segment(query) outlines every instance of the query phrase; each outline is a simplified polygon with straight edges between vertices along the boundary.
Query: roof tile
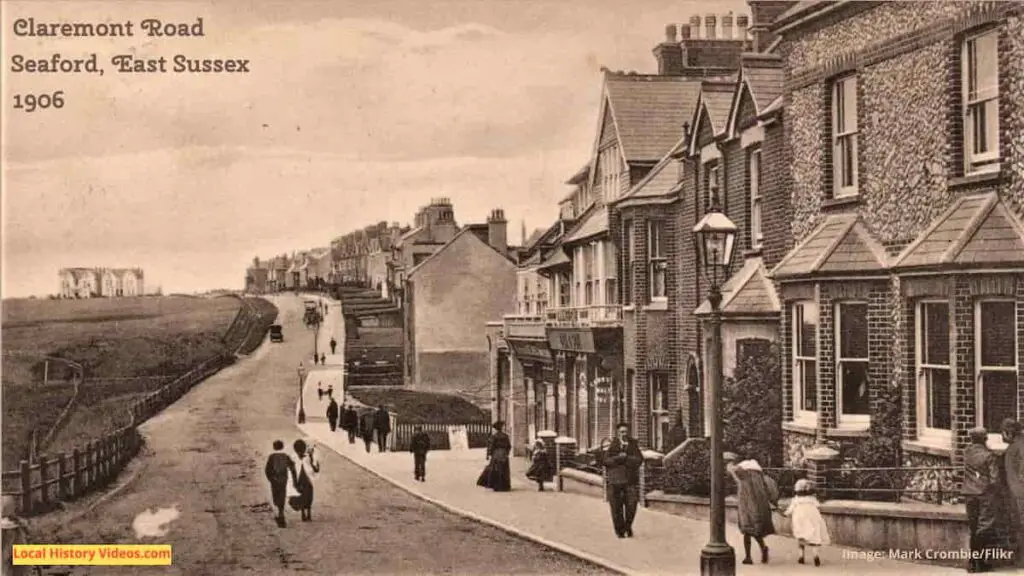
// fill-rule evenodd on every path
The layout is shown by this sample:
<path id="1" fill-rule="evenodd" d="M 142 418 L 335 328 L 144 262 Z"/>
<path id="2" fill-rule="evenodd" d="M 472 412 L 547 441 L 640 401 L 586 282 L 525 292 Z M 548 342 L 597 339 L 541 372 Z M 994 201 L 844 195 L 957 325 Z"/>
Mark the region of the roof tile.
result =
<path id="1" fill-rule="evenodd" d="M 620 142 L 627 161 L 659 161 L 679 139 L 682 132 L 682 125 L 689 120 L 690 113 L 695 105 L 700 91 L 701 79 L 669 76 L 608 74 L 606 78 L 606 90 L 619 135 Z"/>

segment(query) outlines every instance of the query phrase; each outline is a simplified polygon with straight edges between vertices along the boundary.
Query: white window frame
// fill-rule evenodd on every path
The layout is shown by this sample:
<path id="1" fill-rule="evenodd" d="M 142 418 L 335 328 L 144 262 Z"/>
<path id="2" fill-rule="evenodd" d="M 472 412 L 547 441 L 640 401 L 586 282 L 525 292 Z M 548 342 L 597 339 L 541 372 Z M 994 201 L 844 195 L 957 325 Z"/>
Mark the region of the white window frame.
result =
<path id="1" fill-rule="evenodd" d="M 635 235 L 635 222 L 632 218 L 624 221 L 623 230 L 624 237 L 623 240 L 624 254 L 622 254 L 624 265 L 624 273 L 625 277 L 622 285 L 623 305 L 628 307 L 636 304 L 635 300 L 636 296 L 633 281 L 633 264 L 635 256 L 634 233 Z"/>
<path id="2" fill-rule="evenodd" d="M 820 379 L 818 374 L 820 343 L 820 310 L 818 304 L 815 300 L 800 300 L 791 303 L 792 343 L 791 357 L 792 367 L 792 389 L 794 422 L 817 427 L 817 419 L 818 411 L 804 410 L 803 401 L 804 374 L 808 364 L 813 364 L 816 387 L 815 393 L 816 397 L 815 405 L 818 406 L 819 402 Z M 798 309 L 802 311 L 805 305 L 814 308 L 817 315 L 816 327 L 815 356 L 799 356 L 800 346 L 801 321 L 802 314 L 797 314 Z"/>
<path id="3" fill-rule="evenodd" d="M 715 161 L 706 165 L 707 169 L 707 173 L 705 191 L 705 212 L 711 208 L 717 191 L 717 196 L 720 204 L 718 208 L 724 208 L 724 200 L 722 196 L 722 183 L 721 179 L 722 173 L 721 161 Z"/>
<path id="4" fill-rule="evenodd" d="M 670 411 L 668 404 L 669 386 L 669 375 L 665 372 L 649 371 L 648 376 L 648 390 L 649 402 L 648 411 L 650 428 L 649 432 L 650 448 L 659 452 L 665 439 L 665 433 L 662 429 L 662 425 L 669 423 Z M 664 384 L 664 406 L 660 394 L 657 394 L 659 382 Z"/>
<path id="5" fill-rule="evenodd" d="M 949 350 L 948 365 L 924 363 L 924 349 L 927 344 L 924 308 L 930 305 L 941 305 L 946 308 L 948 325 L 952 331 L 953 322 L 952 307 L 948 300 L 936 299 L 919 300 L 915 305 L 915 370 L 917 385 L 916 401 L 917 425 L 918 441 L 944 448 L 950 448 L 952 444 L 952 431 L 928 426 L 929 406 L 928 408 L 929 389 L 927 375 L 929 371 L 935 371 L 946 370 L 950 376 L 950 385 L 952 389 L 954 382 L 952 368 L 953 357 L 955 352 L 951 335 L 947 335 Z M 951 398 L 954 390 L 950 390 Z"/>
<path id="6" fill-rule="evenodd" d="M 848 75 L 836 79 L 831 86 L 832 152 L 833 197 L 837 199 L 851 197 L 859 195 L 858 150 L 858 122 L 859 110 L 857 104 L 857 93 L 858 79 L 857 75 Z M 851 184 L 844 185 L 845 159 L 841 153 L 846 148 L 851 156 Z M 847 98 L 852 98 L 854 111 L 853 118 L 846 118 L 844 104 Z"/>
<path id="7" fill-rule="evenodd" d="M 596 297 L 595 290 L 596 280 L 594 272 L 594 244 L 588 244 L 583 247 L 583 261 L 585 285 L 584 290 L 584 300 L 583 305 L 588 307 L 596 304 Z"/>
<path id="8" fill-rule="evenodd" d="M 961 49 L 963 141 L 964 169 L 965 174 L 990 172 L 998 170 L 1000 157 L 999 116 L 998 30 L 990 30 L 964 38 Z M 988 85 L 979 86 L 976 90 L 971 91 L 971 81 L 975 71 L 971 60 L 972 50 L 978 40 L 991 36 L 995 44 L 992 60 L 995 64 L 995 78 L 988 79 Z M 973 152 L 976 132 L 975 111 L 979 106 L 985 113 L 985 129 L 993 133 L 993 148 L 977 154 Z M 988 107 L 993 104 L 994 109 Z"/>
<path id="9" fill-rule="evenodd" d="M 870 424 L 870 415 L 847 415 L 843 413 L 843 400 L 842 363 L 860 363 L 870 366 L 870 357 L 856 358 L 843 358 L 841 354 L 843 333 L 841 328 L 841 308 L 845 305 L 855 305 L 868 306 L 867 301 L 849 300 L 835 303 L 833 309 L 833 322 L 834 338 L 833 342 L 834 356 L 836 426 L 840 429 L 867 429 Z M 869 340 L 871 334 L 865 334 L 864 339 Z M 870 389 L 866 391 L 870 398 Z M 869 309 L 864 314 L 869 315 Z M 869 381 L 864 384 L 869 386 Z"/>
<path id="10" fill-rule="evenodd" d="M 985 372 L 1009 372 L 1017 374 L 1020 362 L 1019 355 L 1019 342 L 1015 342 L 1014 353 L 1014 367 L 982 367 L 982 343 L 981 308 L 983 304 L 995 302 L 1008 302 L 1014 304 L 1014 329 L 1015 341 L 1018 337 L 1017 314 L 1017 305 L 1015 299 L 1008 297 L 989 297 L 976 300 L 974 306 L 975 380 L 976 416 L 975 414 L 976 427 L 987 425 L 984 421 L 983 389 L 984 385 L 983 376 Z M 1006 445 L 1002 438 L 1001 434 L 990 434 L 988 436 L 988 446 L 994 448 L 1005 449 Z M 1020 384 L 1018 380 L 1018 409 L 1017 420 L 1021 416 L 1019 406 Z"/>
<path id="11" fill-rule="evenodd" d="M 762 171 L 762 152 L 759 146 L 750 149 L 748 160 L 749 188 L 750 202 L 750 244 L 752 249 L 761 249 L 763 240 L 762 201 L 760 190 Z"/>
<path id="12" fill-rule="evenodd" d="M 653 219 L 647 221 L 648 290 L 650 302 L 667 303 L 667 256 L 664 248 L 666 221 Z M 661 275 L 662 294 L 656 296 L 654 279 L 657 274 Z M 654 233 L 657 229 L 657 243 L 656 242 Z M 655 243 L 657 247 L 657 256 L 655 252 Z"/>

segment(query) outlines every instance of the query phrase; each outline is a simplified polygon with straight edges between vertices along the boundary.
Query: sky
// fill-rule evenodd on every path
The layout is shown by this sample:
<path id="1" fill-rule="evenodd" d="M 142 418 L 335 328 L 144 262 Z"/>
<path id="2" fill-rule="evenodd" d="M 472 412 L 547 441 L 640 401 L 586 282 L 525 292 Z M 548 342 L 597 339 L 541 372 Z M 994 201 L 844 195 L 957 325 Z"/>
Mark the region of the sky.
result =
<path id="1" fill-rule="evenodd" d="M 254 258 L 329 245 L 330 239 L 381 220 L 410 223 L 417 208 L 435 197 L 451 198 L 459 224 L 482 222 L 493 208 L 505 209 L 511 241 L 518 242 L 523 221 L 529 231 L 550 225 L 557 213 L 556 204 L 570 189 L 563 183 L 589 160 L 598 122 L 602 68 L 656 72 L 652 48 L 664 38 L 665 24 L 683 24 L 694 14 L 749 13 L 743 1 L 712 2 L 645 0 L 641 4 L 604 0 L 422 0 L 331 1 L 256 0 L 252 2 L 83 2 L 3 1 L 3 7 L 2 210 L 2 294 L 4 298 L 56 293 L 58 269 L 73 266 L 142 267 L 148 290 L 160 286 L 164 293 L 243 287 L 244 269 Z M 123 54 L 146 58 L 172 57 L 249 59 L 249 74 L 119 74 L 110 58 Z M 130 38 L 63 38 L 17 37 L 10 31 L 18 18 L 34 18 L 36 22 L 134 22 L 136 35 Z M 84 58 L 95 53 L 104 74 L 12 73 L 12 57 L 49 58 L 56 52 L 64 58 Z M 138 23 L 149 18 L 192 24 L 202 17 L 204 37 L 146 37 Z M 51 93 L 63 90 L 64 107 L 28 112 L 12 107 L 16 95 Z"/>

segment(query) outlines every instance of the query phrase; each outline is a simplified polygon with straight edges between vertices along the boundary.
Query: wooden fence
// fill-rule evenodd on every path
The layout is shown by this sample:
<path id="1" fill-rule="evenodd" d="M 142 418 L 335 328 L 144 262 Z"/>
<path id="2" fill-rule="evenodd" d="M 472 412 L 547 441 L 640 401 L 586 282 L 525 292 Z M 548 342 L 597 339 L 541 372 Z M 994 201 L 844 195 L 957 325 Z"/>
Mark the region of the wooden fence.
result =
<path id="1" fill-rule="evenodd" d="M 389 449 L 396 451 L 409 451 L 411 444 L 411 440 L 414 434 L 416 426 L 422 426 L 423 431 L 427 433 L 431 441 L 431 450 L 451 450 L 449 434 L 449 428 L 453 426 L 461 426 L 466 428 L 469 449 L 486 447 L 487 440 L 492 431 L 491 425 L 486 423 L 452 424 L 415 424 L 398 422 L 393 424 L 392 431 L 388 439 Z"/>

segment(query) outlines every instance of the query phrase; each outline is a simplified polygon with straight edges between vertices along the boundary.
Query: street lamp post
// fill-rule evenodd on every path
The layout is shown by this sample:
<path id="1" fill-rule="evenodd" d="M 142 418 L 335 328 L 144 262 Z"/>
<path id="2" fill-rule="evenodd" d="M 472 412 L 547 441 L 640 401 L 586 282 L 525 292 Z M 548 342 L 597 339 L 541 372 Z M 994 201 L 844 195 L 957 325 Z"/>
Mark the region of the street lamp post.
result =
<path id="1" fill-rule="evenodd" d="M 716 198 L 711 209 L 692 230 L 697 238 L 702 265 L 710 285 L 708 298 L 711 309 L 710 323 L 711 341 L 708 353 L 709 383 L 709 417 L 711 437 L 710 458 L 711 491 L 710 514 L 710 539 L 701 551 L 701 576 L 735 576 L 735 551 L 725 540 L 725 470 L 723 458 L 723 426 L 720 402 L 722 382 L 721 290 L 721 284 L 728 272 L 737 228 L 733 222 L 719 210 Z"/>
<path id="2" fill-rule="evenodd" d="M 303 386 L 304 378 L 307 372 L 304 366 L 300 363 L 298 369 L 299 399 L 298 424 L 304 424 L 306 420 L 306 417 L 304 409 L 304 401 Z"/>

